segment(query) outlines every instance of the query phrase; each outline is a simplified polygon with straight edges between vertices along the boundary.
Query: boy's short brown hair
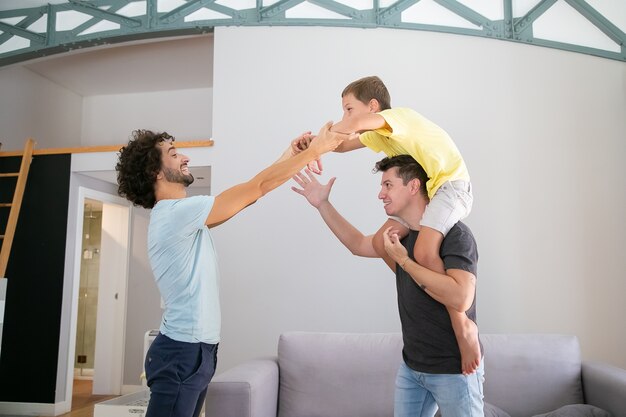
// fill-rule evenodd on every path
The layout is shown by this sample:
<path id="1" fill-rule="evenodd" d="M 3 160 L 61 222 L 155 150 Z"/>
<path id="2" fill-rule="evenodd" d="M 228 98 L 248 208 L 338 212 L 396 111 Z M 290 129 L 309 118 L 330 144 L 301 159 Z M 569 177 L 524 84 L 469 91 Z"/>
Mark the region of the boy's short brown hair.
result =
<path id="1" fill-rule="evenodd" d="M 342 99 L 346 95 L 351 93 L 360 101 L 366 105 L 371 99 L 376 99 L 380 106 L 381 111 L 391 108 L 390 95 L 385 85 L 379 77 L 375 76 L 368 76 L 352 82 L 344 89 L 341 95 Z"/>

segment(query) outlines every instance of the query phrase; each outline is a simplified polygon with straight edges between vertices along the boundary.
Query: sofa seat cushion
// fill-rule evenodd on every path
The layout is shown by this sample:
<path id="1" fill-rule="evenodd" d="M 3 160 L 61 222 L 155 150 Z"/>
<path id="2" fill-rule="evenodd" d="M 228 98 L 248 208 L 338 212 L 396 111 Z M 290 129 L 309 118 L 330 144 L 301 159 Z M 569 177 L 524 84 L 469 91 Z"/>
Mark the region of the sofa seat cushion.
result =
<path id="1" fill-rule="evenodd" d="M 392 417 L 396 373 L 402 360 L 402 339 L 400 334 L 375 334 L 313 333 L 295 332 L 281 335 L 278 346 L 278 360 L 280 376 L 279 407 L 279 417 Z"/>
<path id="2" fill-rule="evenodd" d="M 581 355 L 578 341 L 575 336 L 552 334 L 482 334 L 481 339 L 484 348 L 485 376 L 484 390 L 485 400 L 505 410 L 513 417 L 527 417 L 555 410 L 565 405 L 584 403 L 581 376 Z"/>
<path id="3" fill-rule="evenodd" d="M 508 413 L 501 409 L 496 406 L 489 403 L 485 402 L 484 407 L 484 417 L 511 417 Z"/>
<path id="4" fill-rule="evenodd" d="M 484 405 L 484 417 L 511 417 L 508 413 L 496 406 L 492 404 L 485 402 Z M 441 417 L 441 414 L 439 410 L 435 415 L 435 417 Z"/>
<path id="5" fill-rule="evenodd" d="M 594 406 L 585 404 L 571 404 L 559 408 L 559 409 L 543 414 L 532 416 L 535 417 L 612 417 L 610 413 L 604 410 Z"/>

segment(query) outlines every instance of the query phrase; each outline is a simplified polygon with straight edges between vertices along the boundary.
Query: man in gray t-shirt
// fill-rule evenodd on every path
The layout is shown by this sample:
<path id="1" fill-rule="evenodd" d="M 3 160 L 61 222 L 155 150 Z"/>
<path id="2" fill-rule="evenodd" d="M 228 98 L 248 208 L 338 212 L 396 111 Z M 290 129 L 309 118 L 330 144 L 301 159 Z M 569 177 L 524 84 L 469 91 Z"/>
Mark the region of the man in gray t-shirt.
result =
<path id="1" fill-rule="evenodd" d="M 483 417 L 483 399 L 482 395 L 483 373 L 482 361 L 476 372 L 466 375 L 462 373 L 460 352 L 447 308 L 465 313 L 471 321 L 475 321 L 475 286 L 478 255 L 474 238 L 469 228 L 460 222 L 453 227 L 442 242 L 440 254 L 445 266 L 445 274 L 432 271 L 413 261 L 413 248 L 419 231 L 421 218 L 428 201 L 425 185 L 428 179 L 422 167 L 410 155 L 400 155 L 389 158 L 385 158 L 376 164 L 376 171 L 382 171 L 381 191 L 378 196 L 383 202 L 387 215 L 400 218 L 410 229 L 408 236 L 400 237 L 397 230 L 387 229 L 384 234 L 385 261 L 396 274 L 398 301 L 404 343 L 402 363 L 396 378 L 394 417 L 433 416 L 439 407 L 443 417 Z M 299 173 L 294 179 L 302 188 L 291 187 L 294 191 L 306 197 L 307 201 L 316 208 L 330 229 L 349 250 L 358 256 L 380 258 L 373 245 L 373 235 L 365 236 L 340 215 L 328 199 L 334 180 L 325 185 L 320 184 L 307 170 L 306 175 Z"/>

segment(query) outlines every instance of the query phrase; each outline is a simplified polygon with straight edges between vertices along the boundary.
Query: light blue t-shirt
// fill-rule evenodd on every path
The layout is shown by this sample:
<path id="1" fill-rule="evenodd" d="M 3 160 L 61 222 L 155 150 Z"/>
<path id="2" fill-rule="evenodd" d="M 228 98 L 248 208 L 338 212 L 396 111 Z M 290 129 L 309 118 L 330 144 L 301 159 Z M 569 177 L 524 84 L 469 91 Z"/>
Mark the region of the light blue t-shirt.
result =
<path id="1" fill-rule="evenodd" d="M 219 298 L 219 276 L 217 264 L 217 256 L 209 230 L 205 223 L 214 202 L 214 196 L 195 196 L 182 199 L 158 201 L 152 210 L 148 231 L 148 254 L 157 285 L 165 305 L 165 309 L 160 328 L 161 333 L 175 340 L 192 343 L 201 342 L 215 344 L 219 342 L 221 321 Z"/>

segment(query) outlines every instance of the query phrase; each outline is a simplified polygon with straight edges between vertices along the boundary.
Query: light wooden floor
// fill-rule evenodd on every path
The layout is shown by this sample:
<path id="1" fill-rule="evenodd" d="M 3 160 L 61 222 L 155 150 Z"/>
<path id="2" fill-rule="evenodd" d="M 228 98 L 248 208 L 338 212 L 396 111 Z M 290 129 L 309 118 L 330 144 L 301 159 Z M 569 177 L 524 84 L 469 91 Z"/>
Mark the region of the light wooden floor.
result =
<path id="1" fill-rule="evenodd" d="M 94 408 L 94 404 L 108 399 L 114 398 L 117 396 L 96 395 L 92 395 L 92 385 L 93 381 L 89 380 L 79 380 L 75 379 L 74 382 L 72 402 L 72 408 L 70 412 L 60 416 L 63 417 L 93 417 Z"/>

